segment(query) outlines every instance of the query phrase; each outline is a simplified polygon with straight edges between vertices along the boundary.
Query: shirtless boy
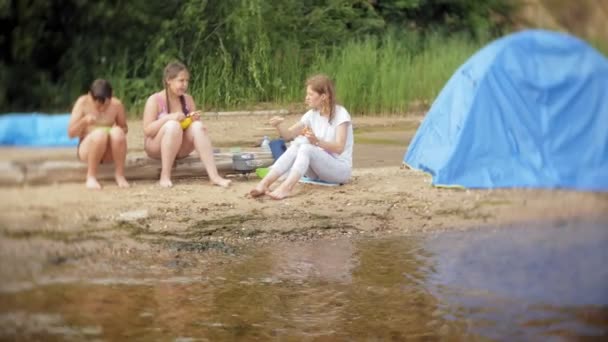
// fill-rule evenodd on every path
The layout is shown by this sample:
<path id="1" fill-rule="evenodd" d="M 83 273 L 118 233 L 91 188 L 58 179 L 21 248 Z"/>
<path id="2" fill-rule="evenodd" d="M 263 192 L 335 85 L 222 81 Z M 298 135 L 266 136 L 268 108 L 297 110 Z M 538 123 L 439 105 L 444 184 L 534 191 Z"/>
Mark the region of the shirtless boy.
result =
<path id="1" fill-rule="evenodd" d="M 112 97 L 112 87 L 108 81 L 101 79 L 97 79 L 91 85 L 88 93 L 79 97 L 73 107 L 67 133 L 71 138 L 79 137 L 79 144 L 77 150 L 77 155 L 80 160 L 87 163 L 86 187 L 90 189 L 102 189 L 97 179 L 97 168 L 100 163 L 115 162 L 115 181 L 120 188 L 130 187 L 124 175 L 124 170 L 127 148 L 126 140 L 127 126 L 124 106 L 118 98 Z"/>

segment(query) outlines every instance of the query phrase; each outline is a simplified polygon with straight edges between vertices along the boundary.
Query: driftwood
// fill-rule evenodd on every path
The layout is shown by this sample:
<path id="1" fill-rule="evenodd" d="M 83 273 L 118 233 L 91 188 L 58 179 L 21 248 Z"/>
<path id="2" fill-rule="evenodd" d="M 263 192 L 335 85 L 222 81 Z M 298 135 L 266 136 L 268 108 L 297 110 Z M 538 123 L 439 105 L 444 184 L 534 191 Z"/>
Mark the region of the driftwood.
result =
<path id="1" fill-rule="evenodd" d="M 23 184 L 25 180 L 25 166 L 18 163 L 11 161 L 6 162 L 0 162 L 0 185 L 10 185 Z"/>
<path id="2" fill-rule="evenodd" d="M 85 163 L 74 160 L 70 161 L 60 160 L 49 161 L 16 161 L 0 162 L 0 185 L 6 186 L 30 184 L 43 184 L 67 182 L 81 182 L 85 180 L 87 168 Z M 161 164 L 159 160 L 151 159 L 144 155 L 127 156 L 125 167 L 125 175 L 128 180 L 155 179 L 160 178 Z M 198 155 L 194 154 L 183 159 L 177 160 L 174 165 L 172 176 L 176 178 L 206 176 L 206 171 Z M 232 153 L 216 153 L 215 159 L 218 170 L 221 174 L 239 174 L 244 172 L 233 170 Z M 243 152 L 255 154 L 255 166 L 260 167 L 268 167 L 274 162 L 270 152 Z M 114 164 L 101 164 L 98 169 L 98 180 L 112 180 L 114 176 Z"/>
<path id="3" fill-rule="evenodd" d="M 202 117 L 216 117 L 237 116 L 245 116 L 260 115 L 264 116 L 277 115 L 286 115 L 291 113 L 285 109 L 281 109 L 279 110 L 265 110 L 243 111 L 237 111 L 215 112 L 204 112 Z"/>

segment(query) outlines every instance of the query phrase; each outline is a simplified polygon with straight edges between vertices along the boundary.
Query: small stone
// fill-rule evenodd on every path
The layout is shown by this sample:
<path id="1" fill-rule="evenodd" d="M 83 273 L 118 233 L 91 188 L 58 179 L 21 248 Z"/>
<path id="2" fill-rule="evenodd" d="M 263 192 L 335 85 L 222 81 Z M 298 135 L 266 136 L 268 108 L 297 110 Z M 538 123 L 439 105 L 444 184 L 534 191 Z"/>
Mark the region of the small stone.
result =
<path id="1" fill-rule="evenodd" d="M 117 220 L 126 222 L 135 221 L 141 219 L 145 219 L 149 217 L 149 214 L 147 209 L 140 209 L 142 210 L 138 210 L 120 213 L 117 219 Z"/>

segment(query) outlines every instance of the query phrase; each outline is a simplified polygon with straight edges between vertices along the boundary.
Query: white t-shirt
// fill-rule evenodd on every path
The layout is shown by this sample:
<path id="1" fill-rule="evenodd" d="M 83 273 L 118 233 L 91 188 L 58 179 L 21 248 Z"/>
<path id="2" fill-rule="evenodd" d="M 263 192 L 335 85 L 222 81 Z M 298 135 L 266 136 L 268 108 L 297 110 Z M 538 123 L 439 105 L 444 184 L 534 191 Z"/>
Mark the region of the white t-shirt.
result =
<path id="1" fill-rule="evenodd" d="M 328 122 L 328 118 L 321 115 L 319 111 L 315 110 L 310 110 L 304 114 L 300 121 L 303 124 L 310 127 L 317 138 L 324 141 L 336 142 L 336 132 L 339 125 L 343 123 L 347 123 L 347 133 L 346 140 L 343 152 L 339 154 L 332 153 L 333 156 L 348 163 L 352 168 L 353 132 L 352 123 L 350 115 L 346 109 L 340 105 L 336 105 L 334 116 L 331 123 Z"/>

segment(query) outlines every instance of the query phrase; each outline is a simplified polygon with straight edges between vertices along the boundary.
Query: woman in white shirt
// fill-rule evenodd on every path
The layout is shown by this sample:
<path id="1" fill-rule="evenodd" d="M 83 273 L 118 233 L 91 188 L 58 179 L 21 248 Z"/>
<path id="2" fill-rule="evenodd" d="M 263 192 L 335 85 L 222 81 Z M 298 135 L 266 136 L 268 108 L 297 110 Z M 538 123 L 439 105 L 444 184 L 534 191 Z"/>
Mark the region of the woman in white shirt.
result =
<path id="1" fill-rule="evenodd" d="M 288 196 L 296 183 L 305 175 L 310 178 L 335 183 L 345 183 L 350 179 L 352 168 L 353 132 L 350 115 L 344 107 L 336 104 L 335 89 L 332 81 L 326 75 L 315 75 L 306 81 L 306 103 L 311 109 L 304 114 L 300 121 L 287 129 L 281 126 L 284 118 L 280 117 L 273 117 L 270 122 L 284 139 L 289 140 L 298 137 L 273 165 L 267 175 L 250 192 L 251 197 L 258 197 L 266 194 L 274 199 L 282 199 Z M 270 186 L 286 172 L 288 177 L 274 190 L 270 192 Z"/>

